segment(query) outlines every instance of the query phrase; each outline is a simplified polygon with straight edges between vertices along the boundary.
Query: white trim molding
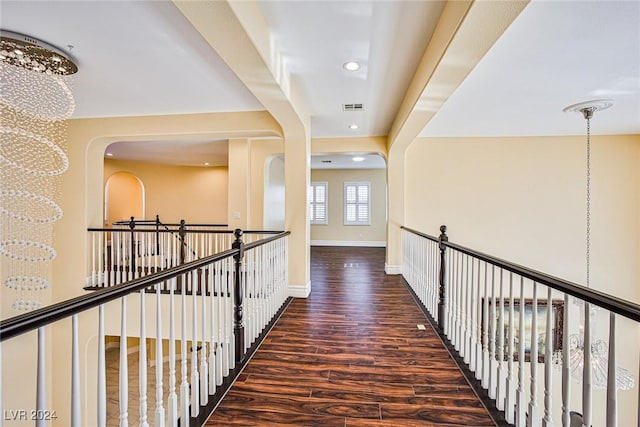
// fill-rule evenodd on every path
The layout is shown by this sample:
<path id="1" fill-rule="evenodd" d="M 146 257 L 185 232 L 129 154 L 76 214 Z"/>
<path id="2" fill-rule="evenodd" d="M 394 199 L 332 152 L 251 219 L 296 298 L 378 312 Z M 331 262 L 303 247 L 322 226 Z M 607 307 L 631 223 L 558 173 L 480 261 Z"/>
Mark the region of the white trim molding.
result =
<path id="1" fill-rule="evenodd" d="M 311 281 L 306 284 L 299 285 L 290 283 L 288 286 L 289 294 L 290 297 L 299 298 L 306 298 L 310 295 L 311 291 Z"/>
<path id="2" fill-rule="evenodd" d="M 386 247 L 386 241 L 349 241 L 327 240 L 311 240 L 310 243 L 311 246 L 334 246 L 357 247 Z"/>
<path id="3" fill-rule="evenodd" d="M 398 275 L 402 274 L 402 266 L 400 265 L 390 265 L 386 263 L 385 264 L 385 273 L 388 275 Z"/>

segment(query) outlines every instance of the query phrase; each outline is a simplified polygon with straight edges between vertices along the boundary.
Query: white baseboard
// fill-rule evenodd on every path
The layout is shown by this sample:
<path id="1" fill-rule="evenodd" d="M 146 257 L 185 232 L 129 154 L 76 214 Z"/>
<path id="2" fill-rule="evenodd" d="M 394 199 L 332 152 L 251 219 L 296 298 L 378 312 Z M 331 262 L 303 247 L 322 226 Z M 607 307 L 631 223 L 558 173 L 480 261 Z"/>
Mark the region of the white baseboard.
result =
<path id="1" fill-rule="evenodd" d="M 385 264 L 385 273 L 388 275 L 398 275 L 402 274 L 402 266 L 400 265 L 390 265 L 386 263 Z"/>
<path id="2" fill-rule="evenodd" d="M 386 247 L 386 241 L 349 241 L 327 240 L 311 240 L 310 243 L 311 246 L 335 246 L 358 247 Z"/>
<path id="3" fill-rule="evenodd" d="M 289 296 L 297 298 L 306 298 L 310 295 L 311 291 L 311 284 L 310 282 L 305 285 L 301 285 L 289 284 L 288 287 L 289 292 Z"/>

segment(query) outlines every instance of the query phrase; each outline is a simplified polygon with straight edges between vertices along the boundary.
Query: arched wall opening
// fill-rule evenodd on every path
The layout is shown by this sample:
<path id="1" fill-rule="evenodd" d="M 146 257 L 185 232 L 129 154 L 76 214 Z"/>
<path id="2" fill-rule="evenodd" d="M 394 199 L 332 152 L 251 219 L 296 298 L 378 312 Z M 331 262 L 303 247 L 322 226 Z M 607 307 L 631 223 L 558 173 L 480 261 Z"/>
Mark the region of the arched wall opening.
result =
<path id="1" fill-rule="evenodd" d="M 285 224 L 285 166 L 283 153 L 267 157 L 265 161 L 264 176 L 263 225 L 266 230 L 284 230 Z"/>
<path id="2" fill-rule="evenodd" d="M 128 172 L 117 172 L 109 177 L 105 185 L 104 216 L 105 226 L 111 226 L 114 222 L 127 220 L 133 217 L 137 219 L 145 219 L 145 190 L 143 182 L 136 176 Z"/>

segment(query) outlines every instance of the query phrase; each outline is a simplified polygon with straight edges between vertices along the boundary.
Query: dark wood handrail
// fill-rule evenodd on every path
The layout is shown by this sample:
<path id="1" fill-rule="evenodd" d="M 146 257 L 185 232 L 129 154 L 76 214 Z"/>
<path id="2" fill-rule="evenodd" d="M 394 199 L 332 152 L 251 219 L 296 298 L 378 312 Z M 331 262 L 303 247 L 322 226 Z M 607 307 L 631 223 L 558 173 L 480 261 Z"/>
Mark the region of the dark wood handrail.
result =
<path id="1" fill-rule="evenodd" d="M 165 223 L 159 222 L 155 220 L 133 220 L 133 223 L 137 225 L 141 225 L 145 226 L 154 225 L 158 224 L 168 226 L 173 226 L 177 227 L 180 226 L 180 223 Z M 211 227 L 228 227 L 228 224 L 211 224 L 185 223 L 186 226 Z M 124 220 L 122 221 L 117 221 L 111 224 L 113 225 L 124 226 L 129 226 L 132 221 L 128 220 Z"/>
<path id="2" fill-rule="evenodd" d="M 220 253 L 151 274 L 147 276 L 117 285 L 94 291 L 89 294 L 67 300 L 7 319 L 0 321 L 0 342 L 47 325 L 54 322 L 139 291 L 218 261 L 234 256 L 239 253 L 239 249 L 231 249 Z M 255 248 L 288 235 L 291 232 L 283 232 L 277 235 L 246 245 L 244 250 Z"/>
<path id="3" fill-rule="evenodd" d="M 250 243 L 245 243 L 245 251 L 258 247 L 279 239 L 286 236 L 288 236 L 292 233 L 289 231 L 282 231 L 278 232 L 263 232 L 266 234 L 278 233 L 276 235 Z M 243 233 L 246 233 L 243 229 Z M 247 232 L 251 234 L 251 231 Z"/>
<path id="4" fill-rule="evenodd" d="M 213 234 L 233 234 L 234 230 L 230 229 L 218 230 L 195 230 L 186 228 L 188 229 L 184 230 L 188 233 Z M 139 232 L 144 233 L 173 233 L 179 230 L 175 229 L 137 229 L 132 230 L 137 233 Z M 282 230 L 243 230 L 243 234 L 272 234 L 276 235 L 285 232 Z M 86 230 L 92 232 L 131 232 L 131 229 L 98 228 L 91 227 Z"/>
<path id="5" fill-rule="evenodd" d="M 606 293 L 573 283 L 520 265 L 449 242 L 441 242 L 444 246 L 461 252 L 486 262 L 534 281 L 538 283 L 578 298 L 640 323 L 640 305 L 634 303 L 611 295 Z M 422 233 L 407 227 L 401 226 L 402 229 L 433 241 L 438 242 L 438 238 Z"/>

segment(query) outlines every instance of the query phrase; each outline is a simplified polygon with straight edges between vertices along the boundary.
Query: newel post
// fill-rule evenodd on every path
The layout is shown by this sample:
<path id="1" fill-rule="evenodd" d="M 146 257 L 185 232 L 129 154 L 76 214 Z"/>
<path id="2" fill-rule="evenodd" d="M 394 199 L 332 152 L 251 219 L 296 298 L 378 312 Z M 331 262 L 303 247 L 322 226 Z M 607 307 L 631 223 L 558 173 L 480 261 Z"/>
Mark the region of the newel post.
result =
<path id="1" fill-rule="evenodd" d="M 186 230 L 185 221 L 183 218 L 180 222 L 179 231 L 180 243 L 181 241 L 179 259 L 180 265 L 184 264 L 185 260 L 185 242 Z"/>
<path id="2" fill-rule="evenodd" d="M 234 257 L 235 264 L 234 277 L 234 324 L 235 346 L 235 354 L 236 362 L 241 362 L 244 357 L 244 327 L 243 300 L 244 296 L 243 292 L 242 273 L 242 269 L 245 243 L 242 240 L 243 231 L 240 229 L 235 229 L 234 234 L 236 238 L 232 245 L 232 249 L 238 249 L 238 253 Z"/>
<path id="3" fill-rule="evenodd" d="M 440 260 L 439 283 L 438 313 L 438 325 L 443 332 L 444 330 L 445 306 L 445 286 L 446 256 L 445 257 L 446 250 L 446 245 L 443 243 L 448 242 L 448 237 L 446 234 L 447 227 L 443 224 L 440 228 L 441 233 L 439 237 Z"/>
<path id="4" fill-rule="evenodd" d="M 135 274 L 136 268 L 136 264 L 135 241 L 135 233 L 134 235 L 135 223 L 134 216 L 131 216 L 129 224 L 130 232 L 130 247 L 131 253 L 130 251 L 131 263 L 131 278 L 133 278 Z"/>

